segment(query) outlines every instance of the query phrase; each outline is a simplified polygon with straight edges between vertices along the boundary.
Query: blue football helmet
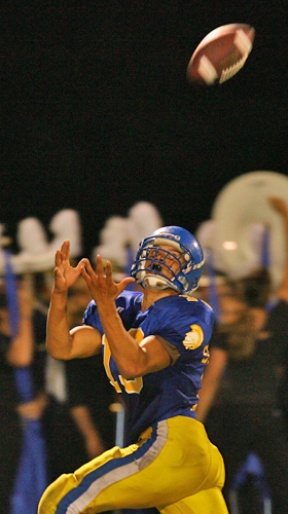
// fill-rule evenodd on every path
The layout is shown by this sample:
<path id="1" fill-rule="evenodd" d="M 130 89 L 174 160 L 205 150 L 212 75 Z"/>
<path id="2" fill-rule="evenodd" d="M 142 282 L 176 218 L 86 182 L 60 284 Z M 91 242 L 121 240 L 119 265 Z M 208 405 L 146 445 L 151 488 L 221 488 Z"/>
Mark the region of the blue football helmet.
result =
<path id="1" fill-rule="evenodd" d="M 143 288 L 147 284 L 152 288 L 160 290 L 170 288 L 182 294 L 189 294 L 196 290 L 202 273 L 204 262 L 204 255 L 203 250 L 199 242 L 190 232 L 183 228 L 176 226 L 167 226 L 156 230 L 152 234 L 141 241 L 136 257 L 131 267 L 130 273 Z"/>

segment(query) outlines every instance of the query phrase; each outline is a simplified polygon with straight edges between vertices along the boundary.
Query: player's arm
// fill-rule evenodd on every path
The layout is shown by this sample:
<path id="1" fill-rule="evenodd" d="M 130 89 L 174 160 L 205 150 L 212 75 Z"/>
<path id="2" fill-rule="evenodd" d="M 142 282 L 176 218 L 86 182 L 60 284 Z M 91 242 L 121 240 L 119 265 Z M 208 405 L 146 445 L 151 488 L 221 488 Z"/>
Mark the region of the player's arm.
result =
<path id="1" fill-rule="evenodd" d="M 220 348 L 215 348 L 210 349 L 210 356 L 209 363 L 206 368 L 204 374 L 202 382 L 202 387 L 199 392 L 199 402 L 197 408 L 196 415 L 198 420 L 204 422 L 210 409 L 214 402 L 224 371 L 228 358 L 227 352 Z"/>
<path id="2" fill-rule="evenodd" d="M 94 422 L 90 411 L 87 405 L 78 405 L 71 408 L 70 411 L 71 415 L 75 422 L 78 429 L 84 440 L 86 451 L 88 455 L 91 459 L 99 455 L 105 451 L 105 445 L 99 432 Z"/>
<path id="3" fill-rule="evenodd" d="M 124 378 L 129 379 L 134 378 L 163 369 L 171 364 L 171 357 L 165 345 L 165 341 L 159 336 L 153 335 L 144 338 L 140 345 L 129 332 L 127 332 L 118 313 L 114 301 L 97 302 L 97 307 L 105 335 L 108 341 L 111 352 L 120 373 Z"/>
<path id="4" fill-rule="evenodd" d="M 85 260 L 85 266 L 82 273 L 87 283 L 91 293 L 96 302 L 98 312 L 105 335 L 108 341 L 111 353 L 116 363 L 120 373 L 125 378 L 135 378 L 157 370 L 163 369 L 171 363 L 171 358 L 168 351 L 163 344 L 159 336 L 150 336 L 142 341 L 141 346 L 125 328 L 117 311 L 115 301 L 117 297 L 125 288 L 127 284 L 135 281 L 131 278 L 127 277 L 117 284 L 113 280 L 111 263 L 107 260 L 105 274 L 101 257 L 97 255 L 97 272 L 95 272 L 88 260 Z"/>
<path id="5" fill-rule="evenodd" d="M 88 357 L 100 352 L 102 339 L 99 331 L 92 327 L 85 325 L 76 327 L 70 330 L 67 315 L 67 294 L 63 293 L 55 293 L 55 290 L 51 295 L 49 310 L 48 309 L 46 336 L 46 349 L 53 358 L 67 360 L 75 358 L 79 358 Z"/>
<path id="6" fill-rule="evenodd" d="M 140 345 L 124 328 L 116 310 L 114 311 L 107 323 L 103 320 L 108 318 L 104 316 L 102 323 L 105 323 L 105 334 L 107 338 L 112 355 L 122 376 L 127 379 L 136 378 L 165 368 L 172 363 L 172 358 L 168 348 L 169 343 L 164 340 L 159 336 L 155 335 L 151 335 L 143 339 Z"/>
<path id="7" fill-rule="evenodd" d="M 284 243 L 285 258 L 284 263 L 282 280 L 278 290 L 276 293 L 277 297 L 288 302 L 288 206 L 287 202 L 283 199 L 279 197 L 270 197 L 269 202 L 276 212 L 281 216 L 283 225 Z"/>
<path id="8" fill-rule="evenodd" d="M 17 297 L 19 304 L 19 323 L 16 335 L 11 340 L 6 356 L 6 358 L 10 365 L 17 367 L 22 367 L 31 365 L 34 357 L 34 345 L 33 322 L 32 318 L 33 314 L 33 301 L 29 280 L 25 278 L 17 286 Z M 8 320 L 8 324 L 10 324 L 9 319 L 9 314 L 8 309 L 6 311 Z"/>
<path id="9" fill-rule="evenodd" d="M 54 279 L 47 318 L 46 341 L 46 346 L 47 350 L 53 358 L 66 360 L 78 357 L 87 357 L 99 352 L 101 348 L 101 334 L 95 329 L 89 326 L 84 326 L 76 327 L 70 331 L 67 313 L 67 306 L 68 290 L 76 281 L 80 276 L 83 265 L 81 260 L 74 268 L 70 263 L 70 246 L 69 241 L 65 241 L 62 245 L 61 249 L 56 252 L 55 258 Z"/>

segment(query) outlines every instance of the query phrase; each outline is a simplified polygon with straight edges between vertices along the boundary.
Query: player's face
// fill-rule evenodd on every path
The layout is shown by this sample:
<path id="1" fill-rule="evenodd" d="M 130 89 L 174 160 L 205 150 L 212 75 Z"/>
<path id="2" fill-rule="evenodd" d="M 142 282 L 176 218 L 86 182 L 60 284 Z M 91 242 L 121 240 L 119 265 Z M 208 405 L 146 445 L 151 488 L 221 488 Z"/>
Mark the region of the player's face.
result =
<path id="1" fill-rule="evenodd" d="M 155 273 L 156 275 L 160 273 L 170 279 L 176 274 L 180 272 L 181 265 L 185 263 L 185 260 L 182 254 L 174 248 L 168 245 L 162 245 L 164 246 L 147 249 L 145 267 L 150 269 L 150 273 Z"/>

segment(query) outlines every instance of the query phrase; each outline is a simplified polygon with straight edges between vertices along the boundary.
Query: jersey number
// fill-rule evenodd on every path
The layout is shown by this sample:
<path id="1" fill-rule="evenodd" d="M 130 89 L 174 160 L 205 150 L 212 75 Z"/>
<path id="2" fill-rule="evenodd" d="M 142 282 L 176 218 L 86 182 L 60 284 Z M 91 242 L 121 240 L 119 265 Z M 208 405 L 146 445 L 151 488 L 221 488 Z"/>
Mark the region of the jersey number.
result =
<path id="1" fill-rule="evenodd" d="M 105 370 L 108 377 L 112 386 L 113 386 L 117 393 L 121 393 L 122 391 L 118 381 L 114 379 L 110 366 L 111 351 L 105 333 L 103 339 L 104 350 L 103 354 L 103 358 Z M 138 377 L 134 379 L 126 379 L 120 375 L 118 375 L 119 381 L 124 388 L 126 393 L 131 394 L 139 394 L 142 389 L 143 385 L 143 381 L 142 377 Z M 139 345 L 144 336 L 141 330 L 134 330 L 129 331 L 136 340 Z"/>
<path id="2" fill-rule="evenodd" d="M 209 351 L 209 347 L 210 346 L 206 345 L 203 350 L 203 359 L 200 361 L 205 364 L 209 361 L 210 354 Z"/>

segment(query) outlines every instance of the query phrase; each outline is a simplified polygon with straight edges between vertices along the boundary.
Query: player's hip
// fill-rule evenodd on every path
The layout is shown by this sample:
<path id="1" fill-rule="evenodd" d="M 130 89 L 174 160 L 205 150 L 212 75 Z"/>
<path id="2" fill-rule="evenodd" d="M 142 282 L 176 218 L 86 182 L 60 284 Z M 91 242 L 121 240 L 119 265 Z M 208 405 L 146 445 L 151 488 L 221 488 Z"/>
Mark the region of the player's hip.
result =
<path id="1" fill-rule="evenodd" d="M 219 452 L 209 441 L 204 428 L 202 424 L 195 420 L 181 416 L 161 421 L 145 431 L 137 443 L 124 448 L 115 447 L 89 462 L 70 475 L 64 475 L 48 488 L 41 503 L 40 514 L 52 513 L 97 512 L 125 508 L 135 508 L 155 506 L 161 507 L 193 494 L 202 489 L 223 485 L 224 478 L 223 465 Z M 149 488 L 143 488 L 143 484 L 149 484 Z"/>

